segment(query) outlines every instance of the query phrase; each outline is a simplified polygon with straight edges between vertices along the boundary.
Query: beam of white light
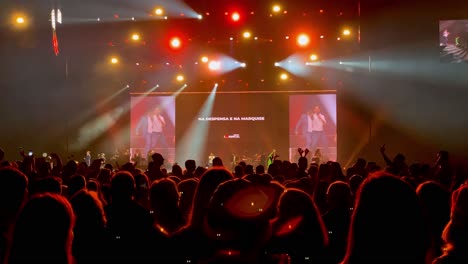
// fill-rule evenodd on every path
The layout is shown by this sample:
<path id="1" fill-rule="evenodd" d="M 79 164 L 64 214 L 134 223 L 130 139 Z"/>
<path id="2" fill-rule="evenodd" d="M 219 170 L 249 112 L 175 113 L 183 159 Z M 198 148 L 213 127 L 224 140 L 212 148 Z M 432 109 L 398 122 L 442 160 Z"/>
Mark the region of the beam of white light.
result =
<path id="1" fill-rule="evenodd" d="M 123 107 L 118 107 L 110 111 L 109 111 L 89 122 L 79 129 L 77 141 L 71 144 L 70 148 L 74 151 L 81 149 L 84 147 L 88 146 L 95 140 L 113 126 L 122 115 L 126 111 L 124 111 Z"/>
<path id="2" fill-rule="evenodd" d="M 197 117 L 206 117 L 210 116 L 212 112 L 216 94 L 218 84 L 215 84 L 210 94 L 203 105 L 188 129 L 180 141 L 177 147 L 177 155 L 176 159 L 183 162 L 188 159 L 200 158 L 205 151 L 207 138 L 210 122 L 208 121 L 199 121 Z M 201 164 L 204 163 L 200 160 L 196 160 L 197 163 Z"/>
<path id="3" fill-rule="evenodd" d="M 303 77 L 308 77 L 313 72 L 312 68 L 305 65 L 304 56 L 301 54 L 293 54 L 285 59 L 276 63 L 275 62 L 275 66 L 282 68 L 287 71 L 295 75 Z"/>

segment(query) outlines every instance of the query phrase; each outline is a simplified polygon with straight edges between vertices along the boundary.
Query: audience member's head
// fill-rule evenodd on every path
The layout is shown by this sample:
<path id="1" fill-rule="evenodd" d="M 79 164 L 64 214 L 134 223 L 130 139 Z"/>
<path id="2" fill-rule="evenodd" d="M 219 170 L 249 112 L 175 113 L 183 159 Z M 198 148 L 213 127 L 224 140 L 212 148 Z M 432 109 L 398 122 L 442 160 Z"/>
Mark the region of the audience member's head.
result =
<path id="1" fill-rule="evenodd" d="M 223 163 L 222 159 L 219 157 L 215 157 L 213 160 L 213 167 L 222 167 L 224 166 Z"/>
<path id="2" fill-rule="evenodd" d="M 222 183 L 226 181 L 234 178 L 231 172 L 222 167 L 215 167 L 206 171 L 205 173 L 201 178 L 196 189 L 190 219 L 190 225 L 195 228 L 202 228 L 204 220 L 206 213 L 207 207 L 212 195 L 220 183 Z"/>
<path id="3" fill-rule="evenodd" d="M 121 171 L 123 172 L 118 172 L 112 177 L 111 184 L 111 190 L 112 202 L 131 201 L 135 193 L 135 183 L 134 178 L 129 172 Z"/>
<path id="4" fill-rule="evenodd" d="M 80 190 L 86 188 L 86 180 L 84 176 L 80 175 L 75 175 L 70 178 L 70 181 L 68 185 L 68 194 L 70 198 L 76 193 Z"/>
<path id="5" fill-rule="evenodd" d="M 72 208 L 69 202 L 62 196 L 55 194 L 48 193 L 34 196 L 26 203 L 19 216 L 14 229 L 12 243 L 7 262 L 10 263 L 72 263 L 71 251 L 72 239 L 72 231 L 74 224 L 74 216 Z"/>
<path id="6" fill-rule="evenodd" d="M 350 188 L 347 183 L 341 181 L 337 181 L 333 183 L 328 187 L 327 195 L 328 209 L 329 210 L 338 209 L 342 209 L 349 210 L 349 208 L 353 206 L 353 202 L 352 195 Z"/>
<path id="7" fill-rule="evenodd" d="M 364 181 L 358 195 L 351 223 L 348 250 L 345 259 L 345 263 L 381 263 L 385 262 L 400 263 L 424 263 L 426 251 L 428 246 L 426 228 L 422 208 L 416 193 L 409 185 L 398 178 L 387 174 L 372 175 Z"/>
<path id="8" fill-rule="evenodd" d="M 8 229 L 13 222 L 17 215 L 22 205 L 26 198 L 27 194 L 28 180 L 27 176 L 20 171 L 14 168 L 10 167 L 0 168 L 0 212 L 2 212 L 0 215 L 0 227 L 4 230 Z"/>

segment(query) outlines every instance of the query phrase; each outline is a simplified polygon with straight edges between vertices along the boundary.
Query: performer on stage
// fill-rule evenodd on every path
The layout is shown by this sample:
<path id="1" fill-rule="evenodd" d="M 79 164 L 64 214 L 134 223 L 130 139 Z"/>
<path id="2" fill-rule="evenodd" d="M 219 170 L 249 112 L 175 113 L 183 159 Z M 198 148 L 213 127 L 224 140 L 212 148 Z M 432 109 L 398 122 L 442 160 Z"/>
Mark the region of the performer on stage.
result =
<path id="1" fill-rule="evenodd" d="M 213 165 L 213 160 L 215 157 L 215 155 L 211 152 L 209 156 L 208 157 L 208 163 L 209 167 L 212 167 Z"/>
<path id="2" fill-rule="evenodd" d="M 267 167 L 268 169 L 270 165 L 273 164 L 274 160 L 280 156 L 278 155 L 277 154 L 276 149 L 273 149 L 271 153 L 269 154 L 267 162 Z"/>

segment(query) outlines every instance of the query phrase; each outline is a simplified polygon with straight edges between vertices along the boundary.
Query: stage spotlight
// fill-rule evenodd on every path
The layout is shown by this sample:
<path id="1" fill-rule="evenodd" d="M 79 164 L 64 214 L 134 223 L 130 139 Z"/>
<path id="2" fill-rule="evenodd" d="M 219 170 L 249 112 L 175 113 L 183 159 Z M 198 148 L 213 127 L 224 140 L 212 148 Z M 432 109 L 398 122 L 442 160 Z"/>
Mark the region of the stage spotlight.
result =
<path id="1" fill-rule="evenodd" d="M 344 29 L 342 33 L 344 36 L 348 36 L 351 35 L 351 31 L 348 29 Z"/>
<path id="2" fill-rule="evenodd" d="M 203 18 L 204 17 L 200 14 L 198 14 L 197 17 L 197 19 L 202 20 Z"/>
<path id="3" fill-rule="evenodd" d="M 181 74 L 180 74 L 176 76 L 176 80 L 179 82 L 181 82 L 185 80 L 185 77 Z"/>
<path id="4" fill-rule="evenodd" d="M 276 67 L 280 67 L 280 63 L 279 62 L 275 62 L 274 65 Z"/>
<path id="5" fill-rule="evenodd" d="M 298 36 L 296 40 L 297 41 L 297 45 L 301 47 L 305 47 L 309 44 L 310 40 L 309 36 L 306 34 L 302 34 L 298 35 Z"/>
<path id="6" fill-rule="evenodd" d="M 202 56 L 200 60 L 202 61 L 200 62 L 207 63 L 209 60 L 210 59 L 206 56 Z"/>
<path id="7" fill-rule="evenodd" d="M 110 59 L 110 63 L 114 65 L 115 65 L 119 63 L 119 59 L 118 58 L 114 56 L 115 57 L 111 57 Z"/>
<path id="8" fill-rule="evenodd" d="M 160 16 L 164 14 L 164 10 L 161 8 L 159 7 L 155 9 L 154 12 L 156 15 Z"/>
<path id="9" fill-rule="evenodd" d="M 231 15 L 231 20 L 234 22 L 238 22 L 240 19 L 240 14 L 237 12 L 233 12 Z"/>
<path id="10" fill-rule="evenodd" d="M 246 63 L 240 63 L 240 67 L 245 68 L 246 67 Z"/>
<path id="11" fill-rule="evenodd" d="M 251 38 L 252 34 L 248 31 L 244 31 L 246 32 L 243 32 L 243 38 L 247 39 Z"/>
<path id="12" fill-rule="evenodd" d="M 289 78 L 288 74 L 284 73 L 280 74 L 280 79 L 284 81 L 288 79 Z"/>
<path id="13" fill-rule="evenodd" d="M 339 61 L 339 64 L 342 65 L 344 63 L 341 61 Z"/>
<path id="14" fill-rule="evenodd" d="M 133 36 L 131 37 L 133 41 L 136 41 L 140 40 L 140 35 L 135 33 L 131 35 Z"/>
<path id="15" fill-rule="evenodd" d="M 175 50 L 180 49 L 182 44 L 181 39 L 177 37 L 173 37 L 172 39 L 171 37 L 170 43 L 170 47 Z"/>
<path id="16" fill-rule="evenodd" d="M 277 5 L 273 5 L 272 10 L 274 13 L 279 13 L 281 10 L 281 6 Z"/>
<path id="17" fill-rule="evenodd" d="M 211 71 L 217 71 L 221 69 L 221 63 L 218 61 L 211 61 L 208 66 Z"/>
<path id="18" fill-rule="evenodd" d="M 313 61 L 317 61 L 318 60 L 318 56 L 315 54 L 311 54 L 310 56 L 310 60 Z"/>
<path id="19" fill-rule="evenodd" d="M 18 16 L 17 18 L 16 16 L 15 22 L 18 24 L 24 24 L 25 22 L 25 18 L 22 16 Z"/>

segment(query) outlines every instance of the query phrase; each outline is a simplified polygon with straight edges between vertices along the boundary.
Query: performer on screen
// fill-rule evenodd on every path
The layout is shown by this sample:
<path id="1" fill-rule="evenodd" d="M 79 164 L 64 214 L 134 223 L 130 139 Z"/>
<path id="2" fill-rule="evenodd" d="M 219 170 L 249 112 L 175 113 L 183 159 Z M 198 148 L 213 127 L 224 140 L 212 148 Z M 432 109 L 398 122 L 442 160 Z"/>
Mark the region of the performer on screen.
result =
<path id="1" fill-rule="evenodd" d="M 164 129 L 166 125 L 166 121 L 162 115 L 159 107 L 155 107 L 152 112 L 150 111 L 140 119 L 136 128 L 136 135 L 143 135 L 145 139 L 145 153 L 148 154 L 152 150 L 156 148 L 167 148 L 167 145 L 164 133 Z"/>
<path id="2" fill-rule="evenodd" d="M 324 128 L 327 123 L 325 117 L 321 112 L 320 106 L 314 106 L 311 110 L 306 113 L 302 114 L 296 125 L 295 130 L 295 134 L 297 135 L 301 127 L 302 134 L 305 136 L 306 142 L 306 148 L 307 148 L 314 153 L 317 149 L 318 144 L 320 141 L 323 145 L 323 149 L 328 149 L 328 141 L 324 132 Z M 322 150 L 322 154 L 324 153 Z"/>

